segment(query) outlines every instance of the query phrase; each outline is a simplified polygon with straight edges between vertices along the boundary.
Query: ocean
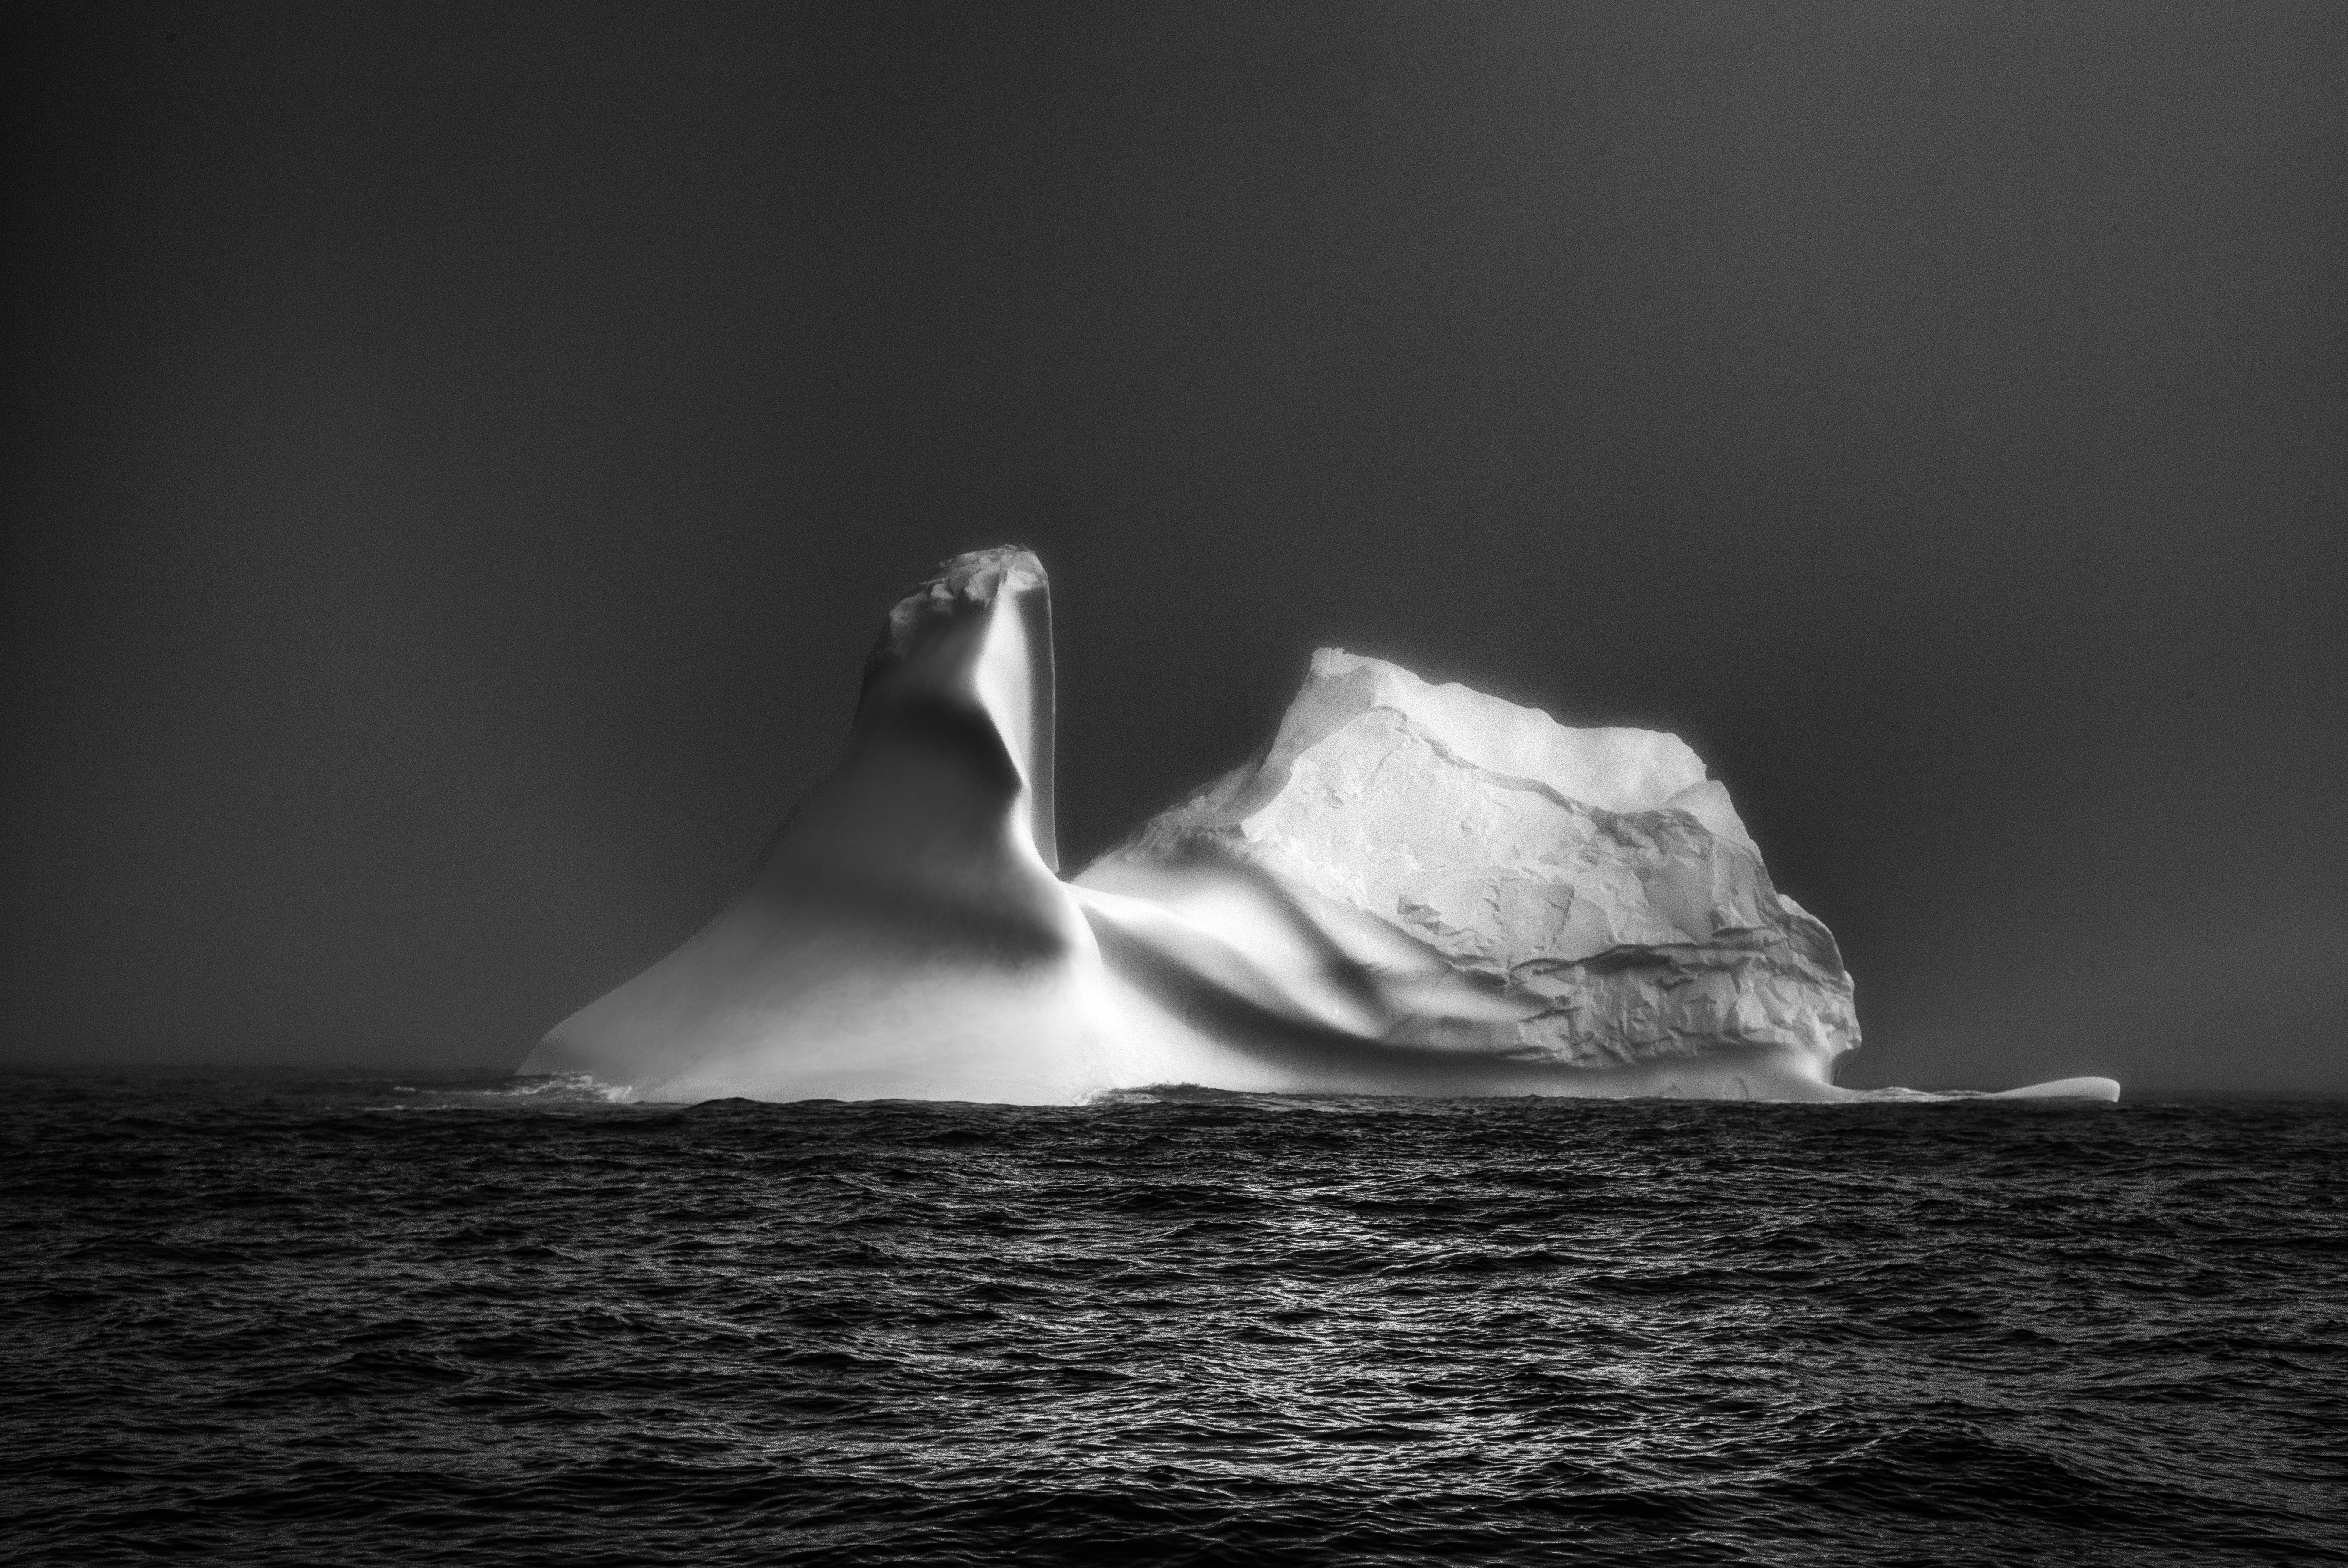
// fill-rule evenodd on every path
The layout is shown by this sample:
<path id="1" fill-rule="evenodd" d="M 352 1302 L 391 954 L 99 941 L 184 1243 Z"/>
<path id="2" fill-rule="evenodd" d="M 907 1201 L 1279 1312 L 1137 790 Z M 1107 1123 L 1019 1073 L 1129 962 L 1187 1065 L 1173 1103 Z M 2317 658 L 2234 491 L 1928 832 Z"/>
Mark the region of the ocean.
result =
<path id="1" fill-rule="evenodd" d="M 623 1106 L 555 1081 L 277 1075 L 6 1077 L 0 1112 L 0 1557 L 22 1563 L 2348 1563 L 2348 1103 L 2271 1102 L 1766 1105 L 1659 1102 L 1316 1100 L 1171 1091 L 1072 1110 L 901 1102 Z"/>

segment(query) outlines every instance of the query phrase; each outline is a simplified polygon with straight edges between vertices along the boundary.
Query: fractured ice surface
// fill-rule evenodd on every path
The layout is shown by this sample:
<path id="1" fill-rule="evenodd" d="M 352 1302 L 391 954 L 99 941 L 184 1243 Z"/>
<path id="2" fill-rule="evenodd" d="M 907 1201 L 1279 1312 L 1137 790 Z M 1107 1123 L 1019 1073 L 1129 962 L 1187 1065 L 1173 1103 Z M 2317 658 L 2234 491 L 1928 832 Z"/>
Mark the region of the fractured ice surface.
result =
<path id="1" fill-rule="evenodd" d="M 1053 687 L 1048 585 L 1033 554 L 1009 548 L 956 557 L 890 612 L 840 764 L 787 819 L 743 893 L 678 951 L 557 1027 L 523 1066 L 529 1071 L 584 1071 L 640 1099 L 888 1097 L 1071 1103 L 1107 1091 L 1169 1083 L 1255 1091 L 1852 1099 L 1829 1081 L 1833 1059 L 1859 1043 L 1850 981 L 1826 927 L 1776 890 L 1725 791 L 1677 737 L 1635 729 L 1578 730 L 1461 686 L 1432 686 L 1393 665 L 1324 649 L 1265 753 L 1155 818 L 1068 884 L 1056 878 L 1052 788 Z M 2110 1080 L 2071 1080 L 2011 1093 L 2113 1098 Z"/>
<path id="2" fill-rule="evenodd" d="M 1859 1040 L 1849 979 L 1828 928 L 1775 889 L 1725 792 L 1683 741 L 1658 731 L 1565 728 L 1540 713 L 1455 685 L 1433 686 L 1386 662 L 1323 649 L 1266 753 L 1157 818 L 1078 877 L 1079 885 L 1190 908 L 1262 886 L 1358 964 L 1380 1036 L 1585 1069 L 1704 1060 L 1737 1048 L 1765 1051 L 1823 1082 L 1828 1062 Z"/>

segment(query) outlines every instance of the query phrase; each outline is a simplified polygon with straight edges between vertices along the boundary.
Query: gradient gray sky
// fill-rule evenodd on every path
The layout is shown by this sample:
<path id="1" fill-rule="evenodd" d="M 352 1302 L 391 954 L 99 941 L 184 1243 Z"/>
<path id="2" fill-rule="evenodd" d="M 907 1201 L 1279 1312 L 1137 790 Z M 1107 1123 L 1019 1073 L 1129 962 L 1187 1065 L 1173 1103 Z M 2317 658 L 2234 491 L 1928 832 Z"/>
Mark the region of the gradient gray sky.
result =
<path id="1" fill-rule="evenodd" d="M 1012 539 L 1044 552 L 1059 620 L 1062 842 L 1074 864 L 1256 745 L 1322 643 L 1383 655 L 1588 723 L 1648 723 L 1684 733 L 1728 784 L 1783 886 L 1835 927 L 1856 975 L 1868 1040 L 1844 1082 L 1998 1085 L 2094 1071 L 2142 1087 L 2348 1089 L 2343 499 L 2348 478 L 2348 6 L 2123 4 L 1051 6 L 101 5 L 18 12 L 8 97 L 5 1050 L 8 1059 L 509 1065 L 553 1021 L 664 952 L 712 913 L 839 741 L 879 613 L 941 556 Z"/>

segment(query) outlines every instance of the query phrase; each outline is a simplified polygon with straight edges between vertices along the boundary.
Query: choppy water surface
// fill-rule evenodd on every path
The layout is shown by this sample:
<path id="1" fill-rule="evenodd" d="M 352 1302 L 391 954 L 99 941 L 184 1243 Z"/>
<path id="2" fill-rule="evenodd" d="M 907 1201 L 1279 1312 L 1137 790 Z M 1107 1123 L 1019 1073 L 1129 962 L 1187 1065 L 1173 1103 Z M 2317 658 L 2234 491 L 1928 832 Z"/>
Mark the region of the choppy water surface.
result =
<path id="1" fill-rule="evenodd" d="M 0 1413 L 0 1554 L 81 1563 L 210 1554 L 230 1562 L 919 1563 L 2175 1563 L 2348 1560 L 2348 1105 L 1761 1105 L 1148 1098 L 1076 1111 L 893 1103 L 615 1107 L 566 1090 L 417 1081 L 11 1079 L 0 1124 L 5 1393 Z"/>

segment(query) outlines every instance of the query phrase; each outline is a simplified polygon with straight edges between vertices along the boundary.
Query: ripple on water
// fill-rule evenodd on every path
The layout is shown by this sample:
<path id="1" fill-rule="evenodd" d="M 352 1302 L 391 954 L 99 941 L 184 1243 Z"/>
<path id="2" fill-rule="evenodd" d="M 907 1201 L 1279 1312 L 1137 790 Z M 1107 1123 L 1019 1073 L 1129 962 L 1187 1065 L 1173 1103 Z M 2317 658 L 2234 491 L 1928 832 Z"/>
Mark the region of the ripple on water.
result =
<path id="1" fill-rule="evenodd" d="M 0 1116 L 11 1377 L 0 1448 L 7 1533 L 29 1557 L 91 1562 L 206 1552 L 240 1561 L 911 1562 L 1982 1562 L 2348 1561 L 2347 1107 L 2325 1104 L 1774 1106 L 1557 1101 L 1312 1101 L 1165 1091 L 1071 1110 L 893 1103 L 633 1107 L 582 1081 L 274 1078 L 16 1079 Z"/>

